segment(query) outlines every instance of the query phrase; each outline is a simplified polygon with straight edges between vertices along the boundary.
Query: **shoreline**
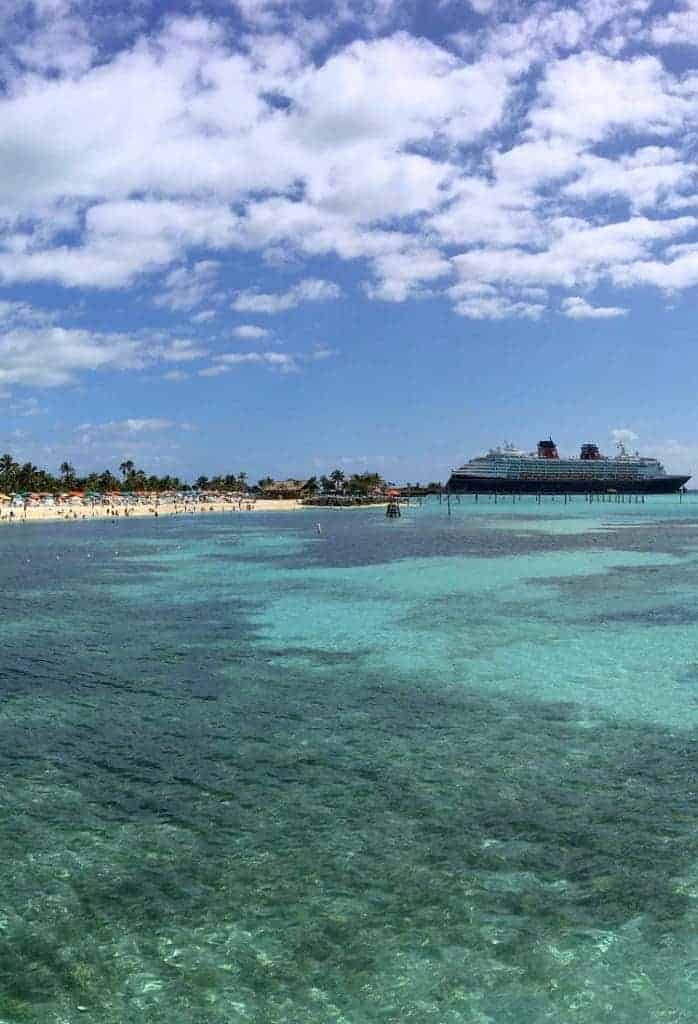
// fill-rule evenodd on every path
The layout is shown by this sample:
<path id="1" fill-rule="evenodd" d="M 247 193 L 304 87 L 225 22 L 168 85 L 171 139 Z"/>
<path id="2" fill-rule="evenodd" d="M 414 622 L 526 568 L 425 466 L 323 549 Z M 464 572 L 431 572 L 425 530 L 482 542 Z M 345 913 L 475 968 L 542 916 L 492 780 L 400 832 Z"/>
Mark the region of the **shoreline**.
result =
<path id="1" fill-rule="evenodd" d="M 247 514 L 257 512 L 280 511 L 291 511 L 308 508 L 295 499 L 261 499 L 237 504 L 224 501 L 200 503 L 162 502 L 131 506 L 96 506 L 68 505 L 62 508 L 48 507 L 11 508 L 0 506 L 0 526 L 28 523 L 59 522 L 79 522 L 103 520 L 127 520 L 133 518 L 153 518 L 178 516 L 197 516 L 215 513 Z"/>
<path id="2" fill-rule="evenodd" d="M 152 518 L 182 516 L 199 516 L 214 513 L 246 514 L 263 512 L 316 511 L 327 508 L 346 510 L 384 506 L 386 502 L 377 502 L 370 505 L 344 506 L 318 506 L 304 505 L 299 499 L 258 499 L 247 502 L 233 503 L 225 501 L 214 501 L 204 503 L 160 502 L 134 506 L 87 506 L 67 505 L 63 507 L 30 507 L 26 509 L 19 507 L 0 506 L 0 527 L 29 523 L 84 522 L 103 520 L 126 520 L 134 518 Z"/>

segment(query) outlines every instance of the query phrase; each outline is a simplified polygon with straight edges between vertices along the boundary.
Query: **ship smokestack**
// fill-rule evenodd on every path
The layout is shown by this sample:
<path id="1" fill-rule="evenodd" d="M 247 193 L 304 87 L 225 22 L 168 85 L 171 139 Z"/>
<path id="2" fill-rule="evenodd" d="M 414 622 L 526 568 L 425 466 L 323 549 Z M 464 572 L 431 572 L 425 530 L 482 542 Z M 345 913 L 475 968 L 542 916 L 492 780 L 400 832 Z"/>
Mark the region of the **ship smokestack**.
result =
<path id="1" fill-rule="evenodd" d="M 592 443 L 584 443 L 581 448 L 580 458 L 583 460 L 598 460 L 602 458 L 598 446 Z"/>
<path id="2" fill-rule="evenodd" d="M 551 437 L 547 440 L 539 441 L 537 451 L 539 458 L 550 459 L 558 459 L 559 457 L 557 448 Z"/>

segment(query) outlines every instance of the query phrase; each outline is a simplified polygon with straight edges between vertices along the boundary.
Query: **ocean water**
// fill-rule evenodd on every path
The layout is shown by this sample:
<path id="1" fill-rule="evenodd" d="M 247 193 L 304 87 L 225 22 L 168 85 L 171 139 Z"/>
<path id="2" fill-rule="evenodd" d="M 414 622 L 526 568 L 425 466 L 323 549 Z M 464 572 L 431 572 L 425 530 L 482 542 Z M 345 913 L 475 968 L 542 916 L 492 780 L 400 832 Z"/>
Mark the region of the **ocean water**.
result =
<path id="1" fill-rule="evenodd" d="M 463 500 L 451 510 L 431 499 L 389 522 L 380 509 L 195 517 L 103 523 L 17 524 L 0 529 L 0 808 L 0 1022 L 121 1024 L 131 1019 L 156 1024 L 460 1024 L 698 1022 L 698 496 L 620 504 Z"/>

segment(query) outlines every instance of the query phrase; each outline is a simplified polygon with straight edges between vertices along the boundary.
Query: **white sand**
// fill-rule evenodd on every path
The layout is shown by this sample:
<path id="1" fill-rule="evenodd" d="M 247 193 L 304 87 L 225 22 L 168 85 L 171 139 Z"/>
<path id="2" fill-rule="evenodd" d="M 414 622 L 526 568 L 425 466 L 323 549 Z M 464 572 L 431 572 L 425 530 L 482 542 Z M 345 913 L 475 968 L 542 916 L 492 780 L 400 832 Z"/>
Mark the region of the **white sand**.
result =
<path id="1" fill-rule="evenodd" d="M 30 505 L 25 509 L 5 503 L 0 504 L 0 524 L 11 525 L 16 523 L 62 521 L 70 522 L 99 519 L 150 517 L 177 515 L 206 515 L 212 513 L 246 514 L 250 512 L 289 511 L 304 508 L 300 501 L 293 499 L 252 499 L 239 502 L 214 501 L 202 503 L 198 502 L 175 502 L 167 500 L 149 501 L 142 504 L 127 506 L 120 504 L 111 507 L 105 505 L 85 506 L 81 504 L 65 504 L 54 506 Z"/>

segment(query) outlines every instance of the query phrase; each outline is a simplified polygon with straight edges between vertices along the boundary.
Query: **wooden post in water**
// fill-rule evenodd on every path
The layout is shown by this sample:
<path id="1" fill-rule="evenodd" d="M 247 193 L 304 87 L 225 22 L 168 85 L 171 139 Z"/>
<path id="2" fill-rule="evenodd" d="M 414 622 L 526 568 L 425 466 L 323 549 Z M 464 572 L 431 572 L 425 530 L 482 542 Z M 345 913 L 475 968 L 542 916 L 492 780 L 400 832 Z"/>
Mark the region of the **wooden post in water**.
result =
<path id="1" fill-rule="evenodd" d="M 447 488 L 447 500 L 448 514 L 450 517 L 451 513 L 450 492 L 450 488 Z"/>

